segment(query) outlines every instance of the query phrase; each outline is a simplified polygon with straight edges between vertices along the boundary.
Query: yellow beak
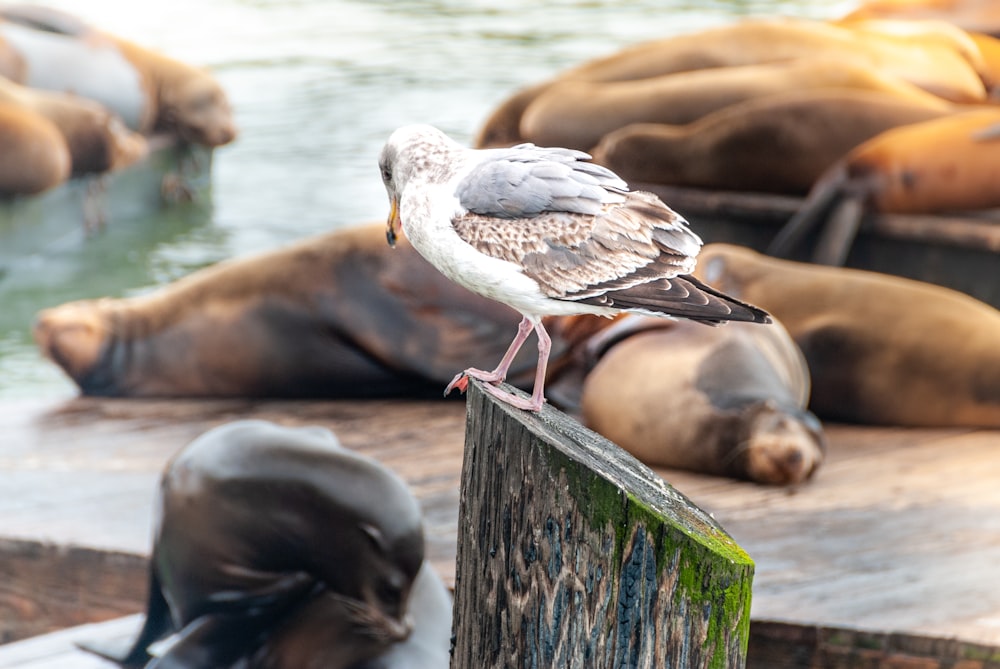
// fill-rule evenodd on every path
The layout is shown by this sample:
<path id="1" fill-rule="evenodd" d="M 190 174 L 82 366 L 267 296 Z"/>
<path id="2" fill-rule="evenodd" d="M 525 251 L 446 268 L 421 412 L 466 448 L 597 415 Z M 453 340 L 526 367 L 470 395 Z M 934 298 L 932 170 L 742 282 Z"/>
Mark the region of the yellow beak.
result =
<path id="1" fill-rule="evenodd" d="M 399 215 L 399 210 L 398 203 L 396 198 L 392 198 L 390 202 L 390 211 L 386 228 L 386 238 L 390 248 L 395 246 L 398 234 L 401 227 L 401 221 Z"/>

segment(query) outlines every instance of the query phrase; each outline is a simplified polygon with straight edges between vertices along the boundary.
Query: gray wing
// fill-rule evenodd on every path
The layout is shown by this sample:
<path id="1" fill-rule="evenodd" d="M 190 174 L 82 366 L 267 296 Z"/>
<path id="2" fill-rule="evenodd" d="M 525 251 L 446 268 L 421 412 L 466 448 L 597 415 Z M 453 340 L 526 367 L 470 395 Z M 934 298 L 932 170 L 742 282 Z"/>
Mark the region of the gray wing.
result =
<path id="1" fill-rule="evenodd" d="M 526 275 L 537 281 L 548 296 L 563 299 L 584 299 L 606 291 L 692 271 L 695 257 L 700 250 L 701 240 L 688 229 L 686 221 L 649 192 L 630 192 L 621 204 L 604 204 L 597 215 L 566 212 L 549 212 L 518 219 L 499 218 L 470 213 L 453 220 L 453 226 L 461 238 L 484 254 L 519 264 Z"/>
<path id="2" fill-rule="evenodd" d="M 636 191 L 623 195 L 623 202 L 604 204 L 596 215 L 563 211 L 546 211 L 537 215 L 514 219 L 471 213 L 456 217 L 451 223 L 459 237 L 483 254 L 519 265 L 525 275 L 535 280 L 544 294 L 551 298 L 614 308 L 680 316 L 712 324 L 730 320 L 769 322 L 768 315 L 761 310 L 725 295 L 689 276 L 702 242 L 687 226 L 687 222 L 651 193 Z"/>
<path id="3" fill-rule="evenodd" d="M 605 167 L 589 162 L 590 156 L 584 152 L 559 148 L 542 148 L 529 144 L 523 144 L 507 149 L 494 149 L 477 152 L 482 159 L 457 186 L 455 194 L 463 207 L 474 214 L 512 218 L 537 215 L 543 212 L 569 212 L 594 215 L 600 213 L 604 204 L 624 201 L 622 194 L 628 191 L 627 183 Z"/>

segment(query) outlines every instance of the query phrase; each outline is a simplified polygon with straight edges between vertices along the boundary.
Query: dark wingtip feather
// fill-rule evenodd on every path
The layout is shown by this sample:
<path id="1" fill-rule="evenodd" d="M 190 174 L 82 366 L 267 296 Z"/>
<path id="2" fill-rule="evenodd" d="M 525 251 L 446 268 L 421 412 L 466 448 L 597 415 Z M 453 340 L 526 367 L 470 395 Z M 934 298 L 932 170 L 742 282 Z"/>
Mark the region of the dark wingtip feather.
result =
<path id="1" fill-rule="evenodd" d="M 692 275 L 684 275 L 682 278 L 703 292 L 710 294 L 726 302 L 733 311 L 730 317 L 723 320 L 745 321 L 761 324 L 769 324 L 773 322 L 769 313 L 751 304 L 744 302 L 715 289 L 703 283 Z"/>
<path id="2" fill-rule="evenodd" d="M 628 310 L 638 310 L 649 313 L 658 313 L 685 318 L 712 325 L 716 325 L 729 321 L 741 321 L 762 324 L 772 323 L 770 315 L 764 310 L 727 295 L 703 283 L 691 275 L 681 275 L 668 279 L 662 278 L 616 290 L 612 289 L 600 294 L 585 298 L 576 298 L 579 302 Z"/>

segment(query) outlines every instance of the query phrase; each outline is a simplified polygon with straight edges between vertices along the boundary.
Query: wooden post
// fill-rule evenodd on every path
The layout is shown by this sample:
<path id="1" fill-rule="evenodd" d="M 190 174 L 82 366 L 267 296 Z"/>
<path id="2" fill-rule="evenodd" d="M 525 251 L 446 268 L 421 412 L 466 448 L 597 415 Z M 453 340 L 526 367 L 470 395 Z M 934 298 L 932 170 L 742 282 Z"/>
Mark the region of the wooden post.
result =
<path id="1" fill-rule="evenodd" d="M 452 669 L 591 667 L 678 669 L 744 667 L 747 647 L 753 562 L 716 522 L 625 451 L 547 405 L 539 415 L 514 409 L 481 391 L 477 382 L 469 383 L 466 436 L 461 488 L 455 594 Z"/>

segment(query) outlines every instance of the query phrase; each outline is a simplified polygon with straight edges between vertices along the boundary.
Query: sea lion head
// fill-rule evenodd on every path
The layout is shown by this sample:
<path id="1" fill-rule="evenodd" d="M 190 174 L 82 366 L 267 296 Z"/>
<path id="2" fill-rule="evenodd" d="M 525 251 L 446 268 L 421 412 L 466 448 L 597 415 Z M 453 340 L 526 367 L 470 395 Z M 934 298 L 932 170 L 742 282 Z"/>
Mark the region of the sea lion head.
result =
<path id="1" fill-rule="evenodd" d="M 807 480 L 821 464 L 825 451 L 825 440 L 820 422 L 812 413 L 797 407 L 784 407 L 772 399 L 750 403 L 741 410 L 740 432 L 737 449 L 731 463 L 744 473 L 745 477 L 759 483 L 778 485 L 796 484 Z"/>
<path id="2" fill-rule="evenodd" d="M 422 558 L 424 551 L 422 526 L 419 532 L 407 533 L 391 538 L 380 528 L 362 522 L 357 528 L 367 539 L 370 551 L 364 557 L 368 559 L 362 577 L 356 582 L 355 597 L 340 596 L 342 605 L 349 615 L 356 635 L 370 639 L 374 642 L 387 644 L 405 640 L 412 630 L 413 622 L 407 614 L 407 604 L 414 581 L 422 563 Z"/>
<path id="3" fill-rule="evenodd" d="M 210 147 L 222 146 L 235 140 L 238 133 L 229 101 L 223 89 L 211 74 L 201 69 L 185 67 L 184 77 L 176 79 L 170 88 L 161 92 L 161 108 L 157 124 L 157 128 L 173 132 L 185 141 Z"/>

